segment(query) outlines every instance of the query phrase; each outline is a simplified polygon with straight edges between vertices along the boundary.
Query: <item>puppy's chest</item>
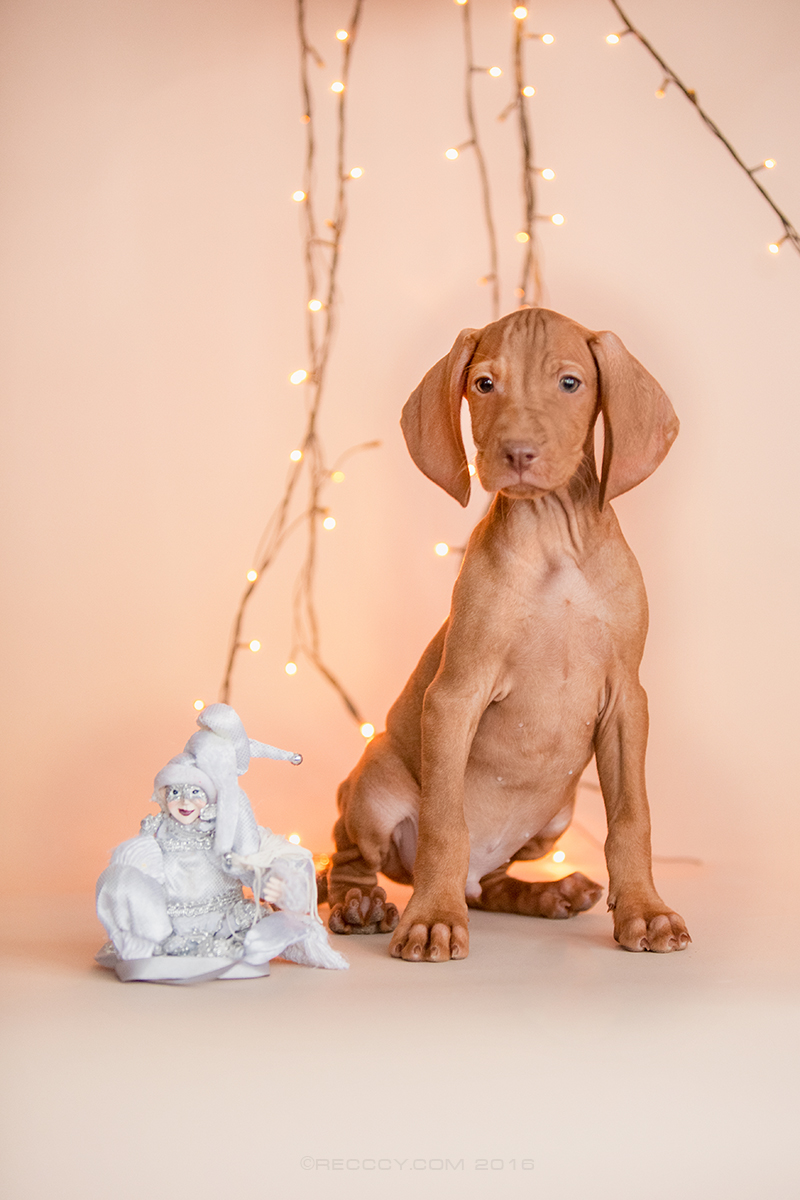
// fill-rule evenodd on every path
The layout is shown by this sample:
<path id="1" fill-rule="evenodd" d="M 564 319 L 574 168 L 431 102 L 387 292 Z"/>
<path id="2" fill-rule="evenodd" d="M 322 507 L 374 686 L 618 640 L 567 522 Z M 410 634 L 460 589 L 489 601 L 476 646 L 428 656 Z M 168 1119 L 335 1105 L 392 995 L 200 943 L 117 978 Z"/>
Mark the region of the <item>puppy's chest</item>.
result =
<path id="1" fill-rule="evenodd" d="M 523 576 L 506 599 L 505 622 L 498 629 L 498 650 L 502 656 L 501 668 L 503 691 L 509 694 L 522 686 L 525 691 L 534 680 L 540 686 L 558 688 L 579 676 L 603 674 L 612 647 L 608 606 L 602 589 L 571 559 L 563 559 L 543 564 Z"/>

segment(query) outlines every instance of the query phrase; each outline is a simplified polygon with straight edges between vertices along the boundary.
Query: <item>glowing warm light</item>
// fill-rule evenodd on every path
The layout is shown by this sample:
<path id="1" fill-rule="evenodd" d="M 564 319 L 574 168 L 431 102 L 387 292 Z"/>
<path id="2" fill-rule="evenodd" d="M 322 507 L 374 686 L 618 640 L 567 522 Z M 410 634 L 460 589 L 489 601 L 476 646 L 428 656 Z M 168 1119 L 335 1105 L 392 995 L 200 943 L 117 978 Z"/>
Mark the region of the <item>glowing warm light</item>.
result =
<path id="1" fill-rule="evenodd" d="M 303 457 L 303 453 L 300 449 L 296 449 L 291 452 L 289 457 L 291 461 L 296 462 L 300 461 Z"/>
<path id="2" fill-rule="evenodd" d="M 468 471 L 471 477 L 476 475 L 476 468 L 474 464 L 468 464 Z"/>
<path id="3" fill-rule="evenodd" d="M 551 180 L 555 178 L 555 172 L 549 168 L 545 168 L 540 172 L 543 179 L 547 180 Z"/>
<path id="4" fill-rule="evenodd" d="M 502 69 L 496 66 L 494 66 L 488 69 L 488 74 L 493 77 L 500 77 L 502 74 Z"/>
<path id="5" fill-rule="evenodd" d="M 780 250 L 780 243 L 771 243 L 768 247 L 769 252 L 773 254 L 778 254 Z"/>
<path id="6" fill-rule="evenodd" d="M 260 640 L 254 639 L 249 642 L 249 648 L 251 652 L 256 653 L 261 650 L 261 645 Z"/>
<path id="7" fill-rule="evenodd" d="M 342 29 L 336 30 L 336 38 L 341 41 L 346 41 L 349 35 L 348 31 Z"/>
<path id="8" fill-rule="evenodd" d="M 298 846 L 301 842 L 300 834 L 294 833 L 289 835 L 287 840 L 291 843 Z"/>
<path id="9" fill-rule="evenodd" d="M 563 215 L 559 213 L 555 213 L 551 218 L 552 223 L 558 226 L 563 225 L 565 221 L 565 219 Z"/>
<path id="10" fill-rule="evenodd" d="M 341 81 L 336 81 L 331 84 L 331 91 L 338 94 L 345 90 L 345 86 Z"/>
<path id="11" fill-rule="evenodd" d="M 327 530 L 331 530 L 335 528 L 336 524 L 335 518 L 328 516 L 322 521 L 323 527 Z"/>
<path id="12" fill-rule="evenodd" d="M 331 473 L 331 480 L 336 483 L 340 483 L 344 481 L 345 477 L 344 473 L 340 470 L 337 470 Z"/>
<path id="13" fill-rule="evenodd" d="M 656 98 L 661 99 L 665 97 L 666 93 L 665 88 L 661 87 L 656 90 L 655 95 Z"/>
<path id="14" fill-rule="evenodd" d="M 521 20 L 525 19 L 528 14 L 528 10 L 523 6 L 518 6 L 513 10 L 513 14 L 516 19 Z"/>
<path id="15" fill-rule="evenodd" d="M 531 97 L 535 95 L 536 88 L 530 85 L 528 85 L 522 88 L 522 95 L 527 97 Z"/>
<path id="16" fill-rule="evenodd" d="M 438 556 L 446 556 L 449 552 L 450 548 L 448 544 L 442 542 L 437 544 L 436 544 L 434 548 L 435 552 Z"/>
<path id="17" fill-rule="evenodd" d="M 292 199 L 296 202 L 301 202 L 306 199 L 306 193 L 302 190 L 296 190 L 292 195 Z"/>
<path id="18" fill-rule="evenodd" d="M 258 572 L 254 569 L 252 569 L 247 572 L 246 577 L 249 582 L 254 582 L 258 577 Z"/>
<path id="19" fill-rule="evenodd" d="M 296 674 L 298 669 L 297 664 L 291 661 L 286 663 L 285 668 L 284 668 L 287 675 L 292 676 Z"/>
<path id="20" fill-rule="evenodd" d="M 290 374 L 290 380 L 293 384 L 298 385 L 303 382 L 308 378 L 308 373 L 304 369 L 300 369 Z"/>
<path id="21" fill-rule="evenodd" d="M 319 311 L 324 307 L 321 301 L 316 299 L 312 299 L 308 304 L 309 310 L 315 312 Z"/>
<path id="22" fill-rule="evenodd" d="M 553 44 L 555 40 L 554 35 L 546 33 L 542 35 L 541 39 L 543 43 L 548 45 Z"/>
<path id="23" fill-rule="evenodd" d="M 515 236 L 516 240 L 521 243 L 527 243 L 530 239 L 530 235 L 524 231 L 519 231 Z"/>
<path id="24" fill-rule="evenodd" d="M 375 730 L 374 726 L 370 723 L 366 722 L 360 726 L 360 731 L 363 737 L 370 738 L 374 736 Z"/>
<path id="25" fill-rule="evenodd" d="M 565 852 L 561 851 L 556 851 L 552 856 L 554 862 L 563 862 L 566 857 Z"/>
<path id="26" fill-rule="evenodd" d="M 606 36 L 605 41 L 610 45 L 614 45 L 620 42 L 620 36 L 615 33 Z"/>
<path id="27" fill-rule="evenodd" d="M 362 177 L 363 173 L 363 169 L 359 167 L 353 167 L 349 173 L 351 178 L 356 179 Z"/>
<path id="28" fill-rule="evenodd" d="M 774 168 L 776 165 L 776 160 L 769 158 L 763 161 L 763 165 L 765 168 L 770 169 Z"/>
<path id="29" fill-rule="evenodd" d="M 445 153 L 445 157 L 450 160 L 454 160 L 459 157 L 459 153 L 458 149 L 454 148 L 449 148 Z"/>
<path id="30" fill-rule="evenodd" d="M 455 3 L 461 6 L 465 5 L 467 2 L 467 0 L 455 0 Z"/>
<path id="31" fill-rule="evenodd" d="M 195 710 L 199 711 L 203 710 L 205 706 L 205 702 L 199 699 L 195 700 L 193 706 Z"/>

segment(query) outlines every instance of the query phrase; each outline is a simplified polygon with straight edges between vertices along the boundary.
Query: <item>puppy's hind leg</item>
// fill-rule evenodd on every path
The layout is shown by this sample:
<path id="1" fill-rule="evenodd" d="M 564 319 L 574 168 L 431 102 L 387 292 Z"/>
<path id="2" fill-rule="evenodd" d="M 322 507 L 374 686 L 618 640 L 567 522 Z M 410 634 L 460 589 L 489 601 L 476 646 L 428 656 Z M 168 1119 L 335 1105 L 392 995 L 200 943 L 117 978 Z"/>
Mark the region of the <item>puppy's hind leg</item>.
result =
<path id="1" fill-rule="evenodd" d="M 487 911 L 502 912 L 556 919 L 566 919 L 592 907 L 601 896 L 603 889 L 580 872 L 576 872 L 559 880 L 532 882 L 517 879 L 507 875 L 507 867 L 504 866 L 481 878 L 481 893 L 479 898 L 467 901 L 470 907 Z"/>
<path id="2" fill-rule="evenodd" d="M 470 906 L 487 911 L 504 912 L 555 919 L 566 919 L 592 907 L 601 896 L 603 889 L 580 872 L 576 872 L 559 880 L 536 882 L 519 880 L 507 875 L 507 864 L 481 878 L 481 893 L 479 898 L 468 902 Z M 574 805 L 571 801 L 549 824 L 520 848 L 512 861 L 534 860 L 544 857 L 552 848 L 571 820 Z"/>

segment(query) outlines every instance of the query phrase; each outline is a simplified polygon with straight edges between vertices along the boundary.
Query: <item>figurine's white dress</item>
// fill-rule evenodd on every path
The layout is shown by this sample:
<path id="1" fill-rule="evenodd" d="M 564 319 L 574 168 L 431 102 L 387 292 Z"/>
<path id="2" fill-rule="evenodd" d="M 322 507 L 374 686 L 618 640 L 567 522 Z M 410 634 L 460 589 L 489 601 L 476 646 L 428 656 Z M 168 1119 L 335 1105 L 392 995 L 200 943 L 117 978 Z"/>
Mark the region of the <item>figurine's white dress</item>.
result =
<path id="1" fill-rule="evenodd" d="M 315 872 L 310 852 L 258 826 L 259 850 L 248 856 L 215 852 L 213 810 L 209 805 L 209 819 L 185 825 L 162 813 L 144 818 L 139 836 L 119 845 L 97 885 L 97 912 L 111 939 L 96 956 L 100 964 L 115 969 L 120 979 L 182 983 L 218 978 L 248 978 L 269 974 L 269 960 L 279 955 L 307 965 L 340 968 L 348 966 L 343 956 L 332 950 L 317 912 Z M 242 882 L 260 896 L 264 872 L 274 872 L 283 882 L 280 912 L 244 899 Z"/>

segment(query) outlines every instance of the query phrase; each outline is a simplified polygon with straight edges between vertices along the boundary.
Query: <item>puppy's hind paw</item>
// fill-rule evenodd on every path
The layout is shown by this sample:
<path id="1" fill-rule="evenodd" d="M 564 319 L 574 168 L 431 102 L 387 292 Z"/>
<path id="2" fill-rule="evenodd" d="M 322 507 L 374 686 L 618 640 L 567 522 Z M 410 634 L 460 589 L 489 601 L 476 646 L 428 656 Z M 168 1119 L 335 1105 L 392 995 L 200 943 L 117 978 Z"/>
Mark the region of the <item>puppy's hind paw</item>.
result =
<path id="1" fill-rule="evenodd" d="M 396 906 L 386 900 L 386 893 L 383 888 L 376 886 L 367 894 L 357 887 L 351 889 L 346 893 L 344 901 L 332 906 L 328 922 L 330 930 L 335 933 L 344 935 L 355 934 L 390 933 L 397 927 L 399 916 Z"/>

